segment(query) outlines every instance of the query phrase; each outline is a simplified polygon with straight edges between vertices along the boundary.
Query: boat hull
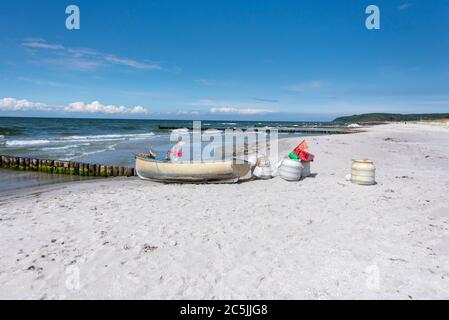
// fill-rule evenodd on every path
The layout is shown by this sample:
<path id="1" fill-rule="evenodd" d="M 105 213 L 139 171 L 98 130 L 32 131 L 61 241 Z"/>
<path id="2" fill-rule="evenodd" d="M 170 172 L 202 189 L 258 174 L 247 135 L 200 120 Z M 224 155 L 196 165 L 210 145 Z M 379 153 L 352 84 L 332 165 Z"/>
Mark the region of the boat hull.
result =
<path id="1" fill-rule="evenodd" d="M 163 182 L 190 182 L 229 181 L 236 180 L 246 175 L 250 170 L 250 162 L 233 160 L 226 161 L 204 162 L 162 162 L 150 159 L 145 159 L 140 157 L 136 157 L 136 172 L 139 177 L 145 179 Z"/>

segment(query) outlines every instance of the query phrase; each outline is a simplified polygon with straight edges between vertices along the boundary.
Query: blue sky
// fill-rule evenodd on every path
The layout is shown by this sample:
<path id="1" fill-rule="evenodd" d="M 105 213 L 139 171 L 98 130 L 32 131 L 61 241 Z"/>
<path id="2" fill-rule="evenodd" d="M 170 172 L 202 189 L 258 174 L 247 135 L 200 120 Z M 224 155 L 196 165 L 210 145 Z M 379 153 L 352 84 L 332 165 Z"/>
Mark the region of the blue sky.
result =
<path id="1" fill-rule="evenodd" d="M 449 112 L 449 1 L 396 1 L 328 0 L 306 1 L 221 0 L 207 1 L 106 1 L 62 0 L 28 1 L 1 1 L 0 11 L 0 116 L 44 116 L 85 117 L 242 119 L 303 120 L 328 120 L 340 115 L 373 112 L 419 113 L 424 112 Z M 75 3 L 81 10 L 81 29 L 68 31 L 65 27 L 65 7 Z M 381 30 L 365 29 L 365 8 L 371 4 L 378 5 L 381 15 Z"/>

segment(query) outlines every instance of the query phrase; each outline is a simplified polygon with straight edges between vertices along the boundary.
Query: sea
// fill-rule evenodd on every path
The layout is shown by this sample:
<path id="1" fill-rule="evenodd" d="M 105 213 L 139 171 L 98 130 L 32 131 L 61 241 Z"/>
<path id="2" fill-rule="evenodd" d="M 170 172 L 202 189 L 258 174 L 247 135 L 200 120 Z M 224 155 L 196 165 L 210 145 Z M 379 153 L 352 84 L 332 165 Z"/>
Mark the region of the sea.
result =
<path id="1" fill-rule="evenodd" d="M 0 117 L 0 155 L 11 155 L 56 160 L 62 160 L 111 165 L 128 166 L 133 167 L 135 161 L 134 154 L 146 152 L 151 148 L 160 154 L 165 154 L 174 143 L 170 138 L 173 130 L 188 132 L 193 126 L 193 121 L 177 120 L 144 120 L 104 119 L 42 118 L 24 118 Z M 223 134 L 225 129 L 232 128 L 240 129 L 263 128 L 292 129 L 311 128 L 318 131 L 324 127 L 334 126 L 330 123 L 324 122 L 274 122 L 232 121 L 208 121 L 201 121 L 201 126 L 209 132 L 213 129 L 217 130 Z M 1 169 L 0 174 L 0 191 L 2 188 L 1 181 L 6 181 L 9 185 L 16 179 Z M 36 176 L 28 172 L 29 180 L 42 181 L 42 177 Z M 280 134 L 279 136 L 292 136 L 296 133 Z M 299 136 L 304 134 L 295 134 Z"/>
<path id="2" fill-rule="evenodd" d="M 35 118 L 0 118 L 0 154 L 56 160 L 64 160 L 93 163 L 129 166 L 134 166 L 134 154 L 148 151 L 150 146 L 157 152 L 165 153 L 174 144 L 170 139 L 173 130 L 190 130 L 193 126 L 192 121 L 176 120 L 142 120 L 98 119 Z M 245 129 L 258 128 L 296 129 L 303 128 L 315 128 L 328 127 L 331 123 L 321 122 L 260 122 L 238 121 L 202 121 L 201 126 L 208 130 L 215 129 L 221 132 L 228 128 L 241 128 Z"/>

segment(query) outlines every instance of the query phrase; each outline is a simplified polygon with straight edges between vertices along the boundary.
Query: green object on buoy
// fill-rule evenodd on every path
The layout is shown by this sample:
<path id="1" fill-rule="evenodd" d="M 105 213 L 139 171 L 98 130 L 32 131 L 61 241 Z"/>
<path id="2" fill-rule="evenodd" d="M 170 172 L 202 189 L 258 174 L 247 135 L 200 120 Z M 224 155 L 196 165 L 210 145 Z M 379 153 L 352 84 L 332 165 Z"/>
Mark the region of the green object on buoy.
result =
<path id="1" fill-rule="evenodd" d="M 293 152 L 292 152 L 289 154 L 289 158 L 293 160 L 299 160 L 299 157 Z"/>

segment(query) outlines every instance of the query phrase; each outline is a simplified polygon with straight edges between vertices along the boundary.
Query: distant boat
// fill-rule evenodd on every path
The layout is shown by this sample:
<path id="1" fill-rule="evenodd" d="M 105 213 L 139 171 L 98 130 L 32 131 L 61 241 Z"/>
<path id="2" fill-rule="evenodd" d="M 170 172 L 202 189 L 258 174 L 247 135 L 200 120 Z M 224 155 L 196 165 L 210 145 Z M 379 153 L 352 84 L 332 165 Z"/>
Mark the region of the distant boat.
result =
<path id="1" fill-rule="evenodd" d="M 177 162 L 161 161 L 144 157 L 141 155 L 136 155 L 136 174 L 142 179 L 163 182 L 177 182 L 181 183 L 198 182 L 237 182 L 239 178 L 245 176 L 250 170 L 251 164 L 246 161 L 236 159 L 220 161 L 196 162 Z"/>

